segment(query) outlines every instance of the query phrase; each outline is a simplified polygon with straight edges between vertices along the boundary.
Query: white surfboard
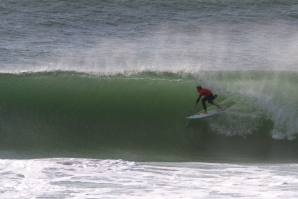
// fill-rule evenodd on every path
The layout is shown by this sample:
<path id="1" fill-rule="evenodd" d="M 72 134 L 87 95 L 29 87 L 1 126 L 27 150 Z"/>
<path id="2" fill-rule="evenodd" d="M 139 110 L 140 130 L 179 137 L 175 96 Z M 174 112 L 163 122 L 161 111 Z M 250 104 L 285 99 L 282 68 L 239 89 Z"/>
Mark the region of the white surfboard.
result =
<path id="1" fill-rule="evenodd" d="M 227 107 L 229 106 L 225 107 L 221 109 L 216 109 L 208 111 L 207 110 L 207 114 L 202 114 L 202 113 L 187 117 L 185 118 L 192 119 L 198 119 L 207 117 L 215 115 L 222 112 L 227 108 L 229 108 Z"/>

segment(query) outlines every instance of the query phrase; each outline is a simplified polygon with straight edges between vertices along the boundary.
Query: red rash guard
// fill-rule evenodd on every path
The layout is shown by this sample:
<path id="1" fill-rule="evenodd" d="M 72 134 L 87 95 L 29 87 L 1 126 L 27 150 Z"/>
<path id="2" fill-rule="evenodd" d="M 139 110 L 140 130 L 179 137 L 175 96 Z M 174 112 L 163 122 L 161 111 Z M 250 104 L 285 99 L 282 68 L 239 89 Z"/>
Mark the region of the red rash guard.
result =
<path id="1" fill-rule="evenodd" d="M 199 91 L 199 95 L 204 96 L 208 96 L 212 94 L 213 93 L 209 90 L 207 89 L 203 89 Z"/>

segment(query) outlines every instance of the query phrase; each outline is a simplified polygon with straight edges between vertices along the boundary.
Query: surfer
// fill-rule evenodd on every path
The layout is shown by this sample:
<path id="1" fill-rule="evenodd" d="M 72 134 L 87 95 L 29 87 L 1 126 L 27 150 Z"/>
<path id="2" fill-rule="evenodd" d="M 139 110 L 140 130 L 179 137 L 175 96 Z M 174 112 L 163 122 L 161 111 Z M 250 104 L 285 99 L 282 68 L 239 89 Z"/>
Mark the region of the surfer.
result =
<path id="1" fill-rule="evenodd" d="M 196 108 L 196 107 L 202 96 L 206 96 L 202 99 L 202 103 L 204 110 L 205 111 L 201 114 L 207 114 L 207 110 L 205 101 L 207 100 L 208 102 L 209 103 L 213 105 L 217 106 L 217 108 L 222 109 L 222 107 L 213 101 L 217 96 L 218 95 L 213 95 L 213 93 L 209 90 L 205 88 L 200 87 L 202 86 L 198 86 L 196 87 L 198 94 L 199 92 L 199 96 L 196 101 L 194 108 Z"/>

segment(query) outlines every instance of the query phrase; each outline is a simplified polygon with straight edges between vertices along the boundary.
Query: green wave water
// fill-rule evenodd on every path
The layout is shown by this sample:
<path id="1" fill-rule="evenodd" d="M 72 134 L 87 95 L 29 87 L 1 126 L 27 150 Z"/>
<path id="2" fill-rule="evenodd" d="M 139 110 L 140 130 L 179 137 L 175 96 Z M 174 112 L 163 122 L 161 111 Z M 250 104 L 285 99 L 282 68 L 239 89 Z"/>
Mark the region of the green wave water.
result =
<path id="1" fill-rule="evenodd" d="M 200 72 L 199 74 L 145 71 L 109 75 L 56 71 L 52 72 L 21 73 L 17 74 L 1 74 L 0 95 L 1 108 L 0 119 L 0 140 L 3 158 L 7 156 L 3 151 L 16 151 L 15 157 L 29 157 L 66 155 L 75 156 L 88 156 L 102 158 L 124 158 L 145 161 L 154 160 L 173 161 L 186 160 L 193 161 L 204 158 L 221 158 L 246 156 L 265 159 L 284 158 L 295 158 L 298 145 L 296 140 L 298 126 L 297 85 L 298 74 L 294 72 L 272 71 L 260 71 Z M 195 87 L 197 83 L 210 89 L 219 96 L 215 101 L 224 103 L 226 99 L 232 100 L 235 104 L 221 114 L 206 119 L 189 121 L 185 117 L 195 114 L 203 107 L 192 109 L 197 97 Z"/>

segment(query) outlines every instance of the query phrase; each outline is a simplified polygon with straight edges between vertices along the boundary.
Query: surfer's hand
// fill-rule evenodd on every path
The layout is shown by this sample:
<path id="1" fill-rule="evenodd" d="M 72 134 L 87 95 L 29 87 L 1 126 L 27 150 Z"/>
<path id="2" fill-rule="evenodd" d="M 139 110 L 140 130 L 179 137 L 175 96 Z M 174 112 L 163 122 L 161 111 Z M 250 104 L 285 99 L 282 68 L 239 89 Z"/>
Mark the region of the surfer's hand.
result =
<path id="1" fill-rule="evenodd" d="M 194 110 L 196 108 L 197 104 L 195 104 L 194 106 Z"/>

